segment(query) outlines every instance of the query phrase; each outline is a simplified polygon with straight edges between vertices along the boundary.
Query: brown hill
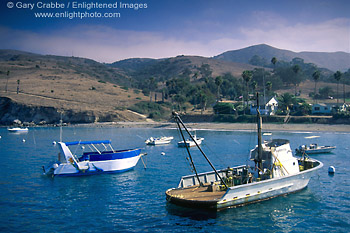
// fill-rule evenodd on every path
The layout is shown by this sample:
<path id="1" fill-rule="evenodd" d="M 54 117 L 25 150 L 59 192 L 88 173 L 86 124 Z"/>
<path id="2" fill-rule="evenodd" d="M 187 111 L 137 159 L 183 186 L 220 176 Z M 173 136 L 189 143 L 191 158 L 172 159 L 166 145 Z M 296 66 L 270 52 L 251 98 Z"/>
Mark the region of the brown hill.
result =
<path id="1" fill-rule="evenodd" d="M 137 120 L 142 118 L 127 111 L 126 108 L 139 101 L 148 99 L 137 90 L 126 88 L 114 83 L 124 83 L 129 79 L 115 68 L 108 67 L 104 65 L 88 59 L 69 57 L 45 56 L 7 50 L 0 53 L 0 96 L 10 98 L 14 102 L 20 105 L 32 107 L 45 107 L 57 109 L 59 111 L 69 111 L 82 112 L 92 116 L 92 121 L 100 121 L 104 119 L 113 120 Z M 47 120 L 48 116 L 43 116 L 41 120 Z M 19 91 L 17 95 L 17 86 L 19 86 Z M 13 117 L 6 118 L 13 121 Z"/>

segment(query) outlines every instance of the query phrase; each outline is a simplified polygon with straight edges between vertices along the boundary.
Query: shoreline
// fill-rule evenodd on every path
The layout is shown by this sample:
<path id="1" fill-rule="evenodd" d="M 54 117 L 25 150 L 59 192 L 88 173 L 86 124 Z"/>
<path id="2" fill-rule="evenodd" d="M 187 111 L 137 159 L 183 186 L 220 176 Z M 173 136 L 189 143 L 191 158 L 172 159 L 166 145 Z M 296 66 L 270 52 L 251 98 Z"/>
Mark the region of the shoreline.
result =
<path id="1" fill-rule="evenodd" d="M 291 124 L 265 123 L 262 128 L 263 132 L 277 131 L 286 132 L 346 132 L 350 133 L 350 125 L 344 124 Z M 177 128 L 176 123 L 174 122 L 98 122 L 94 123 L 70 124 L 62 126 L 65 127 L 69 126 L 96 127 L 138 128 L 173 129 Z M 233 131 L 237 130 L 242 131 L 256 131 L 258 126 L 254 123 L 227 123 L 205 122 L 185 122 L 185 125 L 189 128 L 195 130 L 208 130 L 229 131 Z M 59 127 L 59 125 L 36 125 L 34 126 L 25 126 L 28 127 Z M 0 126 L 0 128 L 8 128 L 12 126 Z"/>
<path id="2" fill-rule="evenodd" d="M 267 132 L 270 131 L 283 131 L 318 132 L 350 132 L 350 125 L 341 124 L 337 125 L 325 124 L 274 124 L 268 123 L 263 125 L 263 131 Z M 195 130 L 219 130 L 230 131 L 239 130 L 256 131 L 257 127 L 255 123 L 223 123 L 203 122 L 197 123 L 191 122 L 189 123 L 185 123 L 186 126 Z M 176 124 L 173 122 L 114 122 L 109 124 L 107 123 L 102 123 L 102 124 L 120 127 L 139 128 L 177 128 Z"/>

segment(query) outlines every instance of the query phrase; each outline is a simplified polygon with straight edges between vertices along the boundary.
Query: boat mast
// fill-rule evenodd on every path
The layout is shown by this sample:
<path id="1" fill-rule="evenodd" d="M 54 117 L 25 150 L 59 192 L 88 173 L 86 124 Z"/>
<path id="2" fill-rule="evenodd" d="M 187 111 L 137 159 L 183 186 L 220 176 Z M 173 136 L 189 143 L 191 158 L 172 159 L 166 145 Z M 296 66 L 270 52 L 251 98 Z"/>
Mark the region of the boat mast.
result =
<path id="1" fill-rule="evenodd" d="M 261 170 L 263 169 L 262 164 L 262 120 L 259 109 L 259 94 L 258 91 L 256 95 L 257 103 L 257 119 L 258 137 L 258 166 L 259 170 Z"/>
<path id="2" fill-rule="evenodd" d="M 205 158 L 214 171 L 221 181 L 225 186 L 227 188 L 228 188 L 227 184 L 225 182 L 219 174 L 213 165 L 203 151 L 186 127 L 179 116 L 176 112 L 173 112 L 173 116 L 174 116 L 177 123 L 180 131 L 182 135 L 183 139 L 184 138 L 179 124 L 180 122 L 182 126 L 183 126 L 185 130 L 193 141 L 194 141 L 197 147 Z M 190 156 L 191 156 L 189 151 L 187 145 L 186 146 L 187 150 Z M 199 181 L 199 178 L 197 172 L 196 173 L 197 178 Z M 191 160 L 193 167 L 194 165 L 192 159 Z M 185 140 L 184 141 L 185 143 Z"/>

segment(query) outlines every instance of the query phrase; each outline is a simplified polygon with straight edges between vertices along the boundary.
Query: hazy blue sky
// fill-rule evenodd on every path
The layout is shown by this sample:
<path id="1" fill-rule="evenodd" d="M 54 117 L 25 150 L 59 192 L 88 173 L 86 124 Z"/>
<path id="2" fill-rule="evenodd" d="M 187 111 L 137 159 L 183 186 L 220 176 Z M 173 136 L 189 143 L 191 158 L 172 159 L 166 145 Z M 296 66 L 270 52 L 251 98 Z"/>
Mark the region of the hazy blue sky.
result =
<path id="1" fill-rule="evenodd" d="M 103 62 L 112 62 L 123 59 L 135 57 L 161 58 L 182 55 L 214 56 L 226 51 L 263 43 L 279 48 L 291 50 L 298 52 L 305 51 L 333 52 L 338 51 L 350 52 L 350 0 L 214 0 L 126 0 L 122 1 L 108 0 L 50 0 L 2 0 L 0 7 L 0 49 L 14 49 L 43 54 L 86 57 Z M 36 18 L 34 13 L 41 13 L 60 12 L 67 15 L 73 11 L 83 13 L 120 13 L 120 17 L 112 18 L 76 18 L 72 19 L 64 18 Z M 82 3 L 118 3 L 118 9 L 100 9 L 72 8 L 73 4 Z M 148 8 L 140 9 L 120 9 L 120 2 L 146 4 Z M 64 4 L 64 9 L 42 9 L 43 4 L 49 2 Z M 35 4 L 32 10 L 24 7 L 31 7 L 23 3 Z"/>

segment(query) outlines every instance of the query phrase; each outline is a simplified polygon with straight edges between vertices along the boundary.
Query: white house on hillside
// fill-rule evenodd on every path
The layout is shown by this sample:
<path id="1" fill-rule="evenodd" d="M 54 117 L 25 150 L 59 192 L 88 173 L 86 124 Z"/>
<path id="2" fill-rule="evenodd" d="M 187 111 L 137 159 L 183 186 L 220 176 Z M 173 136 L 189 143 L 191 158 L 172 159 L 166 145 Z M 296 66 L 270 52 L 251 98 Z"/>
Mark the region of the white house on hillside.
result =
<path id="1" fill-rule="evenodd" d="M 276 111 L 278 108 L 278 102 L 276 98 L 274 97 L 273 97 L 265 104 L 263 104 L 259 106 L 259 110 L 261 115 L 274 115 Z M 256 105 L 250 105 L 250 111 L 251 115 L 255 115 L 257 114 L 256 109 Z M 263 103 L 263 101 L 260 102 Z"/>

